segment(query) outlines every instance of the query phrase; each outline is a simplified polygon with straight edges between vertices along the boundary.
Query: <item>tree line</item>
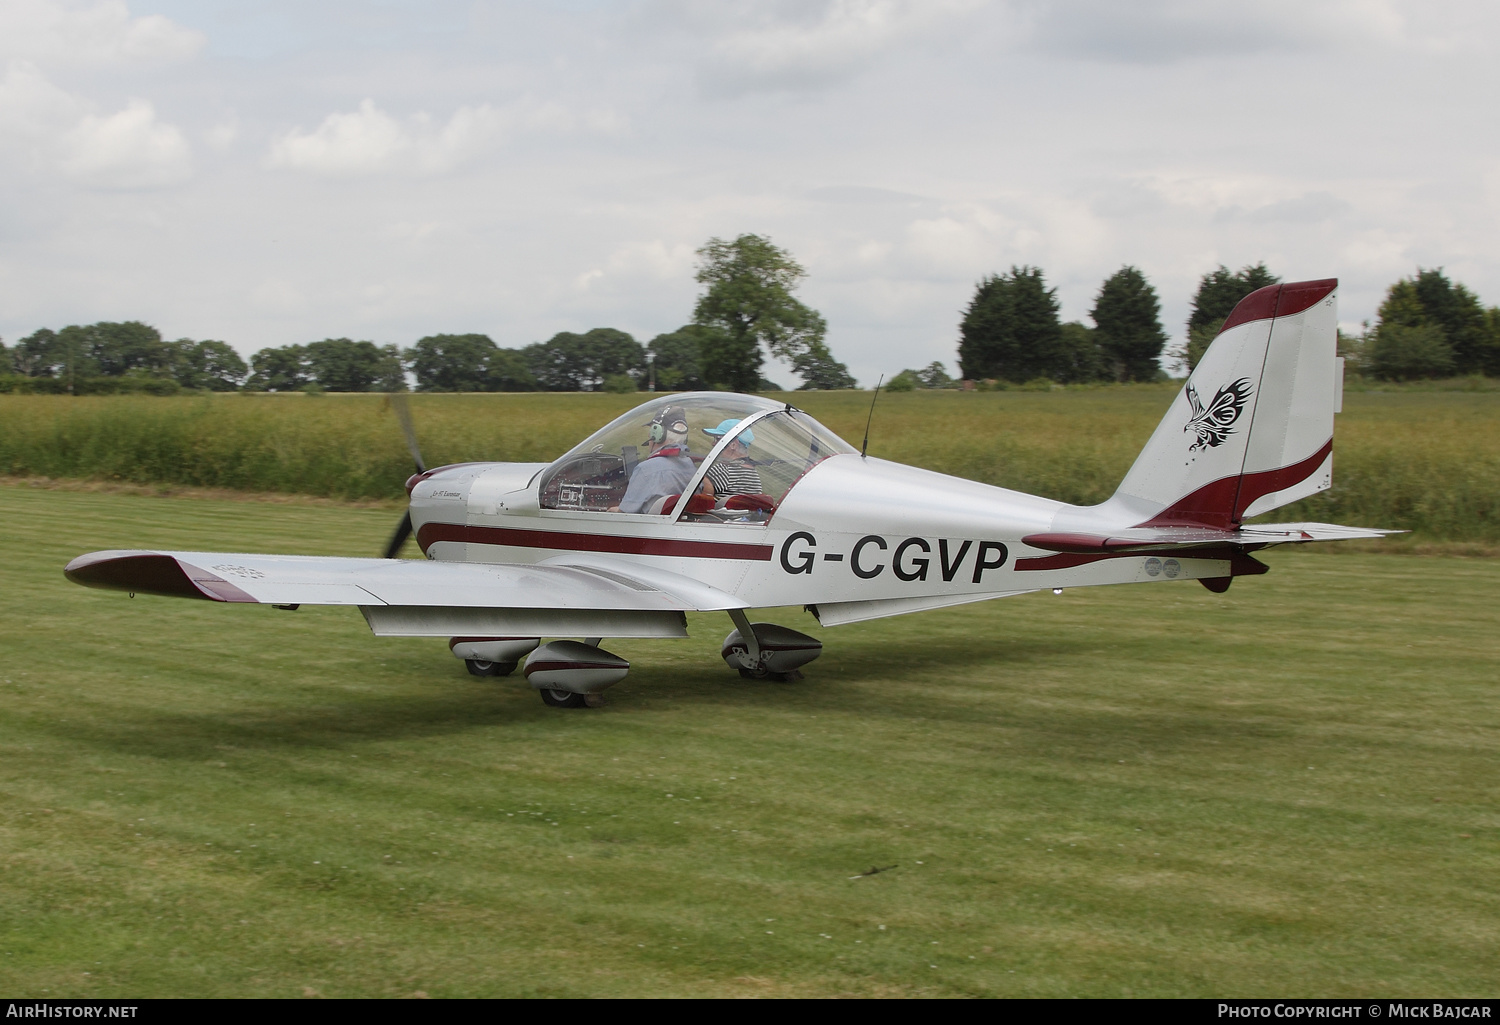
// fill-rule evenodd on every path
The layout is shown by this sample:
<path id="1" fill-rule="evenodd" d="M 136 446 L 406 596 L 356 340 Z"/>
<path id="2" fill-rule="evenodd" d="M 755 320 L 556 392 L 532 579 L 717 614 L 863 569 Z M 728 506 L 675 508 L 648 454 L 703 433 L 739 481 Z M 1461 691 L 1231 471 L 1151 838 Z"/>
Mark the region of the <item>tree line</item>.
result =
<path id="1" fill-rule="evenodd" d="M 1056 289 L 1047 287 L 1042 269 L 1023 265 L 981 279 L 960 324 L 959 367 L 963 379 L 1018 383 L 1041 380 L 1063 383 L 1152 380 L 1165 377 L 1162 357 L 1193 369 L 1236 305 L 1253 291 L 1282 280 L 1261 262 L 1233 271 L 1222 265 L 1200 277 L 1182 341 L 1171 349 L 1160 319 L 1157 292 L 1138 267 L 1125 266 L 1102 282 L 1090 312 L 1091 326 L 1079 321 L 1061 323 Z M 1360 335 L 1340 335 L 1339 346 L 1349 372 L 1378 380 L 1403 380 L 1473 374 L 1500 375 L 1500 308 L 1485 308 L 1473 292 L 1438 269 L 1421 269 L 1389 286 L 1374 326 L 1366 323 Z M 957 386 L 939 363 L 922 370 L 906 370 L 892 380 L 892 390 Z"/>
<path id="2" fill-rule="evenodd" d="M 793 294 L 807 273 L 790 255 L 763 236 L 744 234 L 731 241 L 712 237 L 698 252 L 696 279 L 703 287 L 690 322 L 643 345 L 625 331 L 607 327 L 566 333 L 517 349 L 502 348 L 484 334 L 434 334 L 407 348 L 341 338 L 262 349 L 247 363 L 223 340 L 164 339 L 155 328 L 136 320 L 38 330 L 9 348 L 0 340 L 0 390 L 83 394 L 128 391 L 405 391 L 410 375 L 422 391 L 781 390 L 761 374 L 768 355 L 788 362 L 807 390 L 853 388 L 857 384 L 826 346 L 826 321 Z M 1138 268 L 1126 265 L 1102 282 L 1089 315 L 1093 323 L 1060 322 L 1060 303 L 1039 267 L 1019 266 L 981 279 L 959 325 L 958 364 L 961 378 L 972 381 L 1073 383 L 1153 380 L 1165 377 L 1162 358 L 1193 368 L 1238 301 L 1257 289 L 1282 280 L 1261 262 L 1233 271 L 1222 265 L 1200 277 L 1181 342 L 1169 349 L 1156 290 Z M 1348 372 L 1380 381 L 1474 374 L 1500 375 L 1500 308 L 1484 307 L 1475 293 L 1437 268 L 1419 270 L 1389 286 L 1374 324 L 1338 339 Z M 891 390 L 959 387 L 937 360 L 921 370 L 905 369 L 887 384 Z"/>
<path id="3" fill-rule="evenodd" d="M 8 349 L 0 341 L 0 389 L 80 394 L 125 391 L 169 392 L 181 389 L 350 392 L 407 390 L 409 373 L 421 391 L 492 391 L 781 390 L 761 374 L 767 355 L 786 360 L 808 389 L 855 388 L 856 382 L 827 348 L 825 319 L 793 294 L 807 273 L 790 255 L 763 236 L 744 234 L 731 241 L 712 237 L 698 252 L 697 281 L 704 286 L 690 322 L 643 345 L 625 331 L 603 327 L 580 333 L 562 331 L 545 341 L 514 349 L 502 348 L 485 334 L 433 334 L 407 348 L 341 338 L 261 349 L 247 363 L 224 341 L 164 340 L 155 327 L 136 321 L 39 330 Z"/>

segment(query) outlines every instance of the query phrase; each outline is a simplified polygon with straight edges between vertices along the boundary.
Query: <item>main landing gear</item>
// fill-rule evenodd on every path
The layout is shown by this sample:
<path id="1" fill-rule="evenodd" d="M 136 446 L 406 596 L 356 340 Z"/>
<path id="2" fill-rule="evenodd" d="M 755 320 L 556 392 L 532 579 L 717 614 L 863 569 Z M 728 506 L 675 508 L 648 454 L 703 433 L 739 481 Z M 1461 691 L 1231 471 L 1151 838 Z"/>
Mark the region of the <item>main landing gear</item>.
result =
<path id="1" fill-rule="evenodd" d="M 465 659 L 466 668 L 471 675 L 479 677 L 502 677 L 510 675 L 517 668 L 518 662 L 514 661 L 504 662 L 497 662 L 478 659 Z"/>
<path id="2" fill-rule="evenodd" d="M 743 610 L 730 610 L 729 614 L 736 627 L 726 638 L 721 649 L 721 655 L 730 668 L 737 670 L 742 678 L 786 682 L 803 679 L 799 669 L 821 655 L 822 645 L 818 639 L 777 624 L 749 622 Z"/>
<path id="3" fill-rule="evenodd" d="M 622 680 L 631 668 L 627 660 L 599 647 L 602 638 L 552 641 L 542 646 L 537 638 L 455 638 L 450 641 L 451 653 L 464 660 L 468 673 L 480 677 L 504 677 L 514 672 L 524 657 L 523 670 L 529 684 L 538 691 L 544 704 L 554 708 L 596 707 L 603 704 L 602 692 Z M 728 612 L 736 627 L 723 642 L 720 656 L 744 679 L 786 682 L 802 679 L 801 667 L 819 657 L 823 646 L 818 639 L 773 623 L 750 623 L 742 609 Z"/>

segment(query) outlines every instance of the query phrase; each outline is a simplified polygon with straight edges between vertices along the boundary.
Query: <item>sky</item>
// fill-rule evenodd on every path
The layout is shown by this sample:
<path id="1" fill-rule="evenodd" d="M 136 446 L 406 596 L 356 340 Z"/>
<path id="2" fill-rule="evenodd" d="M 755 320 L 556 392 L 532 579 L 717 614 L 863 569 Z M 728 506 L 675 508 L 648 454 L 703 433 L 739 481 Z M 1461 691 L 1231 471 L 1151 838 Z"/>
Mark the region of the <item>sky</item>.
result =
<path id="1" fill-rule="evenodd" d="M 1352 328 L 1374 315 L 1387 285 L 1421 267 L 1440 266 L 1491 305 L 1500 303 L 1500 144 L 1493 105 L 1500 94 L 1500 5 L 1474 0 L 1135 0 L 470 0 L 3 0 L 0 4 L 0 337 L 11 343 L 42 326 L 143 319 L 169 337 L 220 338 L 243 352 L 337 336 L 408 346 L 427 333 L 484 332 L 505 348 L 607 325 L 647 340 L 691 320 L 696 249 L 712 236 L 767 235 L 808 271 L 799 295 L 827 318 L 829 346 L 861 382 L 940 359 L 954 371 L 959 321 L 979 279 L 1020 264 L 1042 267 L 1068 319 L 1088 320 L 1101 281 L 1126 263 L 1141 268 L 1158 291 L 1167 332 L 1180 338 L 1198 278 L 1215 267 L 1264 262 L 1285 280 L 1340 277 L 1340 320 Z M 789 370 L 771 365 L 767 376 L 795 385 Z"/>

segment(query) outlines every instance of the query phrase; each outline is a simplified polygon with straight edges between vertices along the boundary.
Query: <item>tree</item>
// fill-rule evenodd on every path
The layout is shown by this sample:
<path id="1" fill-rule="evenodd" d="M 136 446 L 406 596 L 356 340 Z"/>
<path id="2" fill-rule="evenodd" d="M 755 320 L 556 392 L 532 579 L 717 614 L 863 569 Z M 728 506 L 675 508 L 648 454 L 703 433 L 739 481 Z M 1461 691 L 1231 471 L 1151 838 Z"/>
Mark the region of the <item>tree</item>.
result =
<path id="1" fill-rule="evenodd" d="M 248 373 L 248 367 L 238 353 L 228 344 L 220 340 L 202 340 L 197 345 L 193 361 L 198 380 L 194 387 L 203 387 L 213 391 L 232 391 L 239 387 Z"/>
<path id="2" fill-rule="evenodd" d="M 757 391 L 762 377 L 763 356 L 758 338 L 737 338 L 717 325 L 699 325 L 702 330 L 699 337 L 702 373 L 704 378 L 712 387 L 743 392 Z"/>
<path id="3" fill-rule="evenodd" d="M 1188 336 L 1185 345 L 1171 354 L 1184 361 L 1191 371 L 1219 332 L 1223 323 L 1241 300 L 1258 289 L 1279 282 L 1280 278 L 1274 275 L 1261 263 L 1244 267 L 1239 272 L 1231 272 L 1223 264 L 1201 278 L 1187 325 Z"/>
<path id="4" fill-rule="evenodd" d="M 1398 323 L 1386 323 L 1376 330 L 1370 343 L 1367 359 L 1371 373 L 1381 380 L 1403 380 L 1450 376 L 1456 364 L 1453 348 L 1440 327 L 1433 325 L 1410 326 Z"/>
<path id="5" fill-rule="evenodd" d="M 966 379 L 998 378 L 1020 383 L 1038 378 L 1058 379 L 1069 370 L 1061 348 L 1062 334 L 1056 290 L 1046 288 L 1041 268 L 1013 266 L 1008 274 L 988 276 L 980 282 L 961 324 L 959 359 L 961 372 Z"/>
<path id="6" fill-rule="evenodd" d="M 1168 338 L 1159 320 L 1160 305 L 1154 289 L 1139 269 L 1126 265 L 1103 282 L 1090 315 L 1097 327 L 1094 337 L 1100 350 L 1110 366 L 1116 381 L 1148 381 L 1156 378 L 1161 369 L 1159 360 Z"/>
<path id="7" fill-rule="evenodd" d="M 1476 296 L 1463 285 L 1451 282 L 1440 268 L 1427 270 L 1419 268 L 1416 277 L 1401 280 L 1391 286 L 1380 308 L 1377 336 L 1389 326 L 1410 328 L 1433 327 L 1440 331 L 1450 350 L 1451 360 L 1447 373 L 1465 373 L 1500 372 L 1500 337 L 1496 336 L 1488 314 Z M 1398 335 L 1391 336 L 1410 340 L 1419 336 Z"/>
<path id="8" fill-rule="evenodd" d="M 418 391 L 487 391 L 488 364 L 498 347 L 488 336 L 481 334 L 439 334 L 421 338 L 406 354 L 407 362 L 416 377 Z"/>
<path id="9" fill-rule="evenodd" d="M 57 334 L 49 329 L 43 328 L 20 340 L 11 351 L 11 365 L 17 374 L 27 377 L 55 377 L 62 368 L 62 350 Z"/>
<path id="10" fill-rule="evenodd" d="M 245 386 L 248 390 L 285 392 L 297 390 L 313 381 L 305 347 L 297 345 L 288 345 L 277 348 L 264 348 L 251 356 L 251 375 Z"/>
<path id="11" fill-rule="evenodd" d="M 400 360 L 393 347 L 382 349 L 370 341 L 354 341 L 347 338 L 338 338 L 309 343 L 305 348 L 307 362 L 312 379 L 325 390 L 336 392 L 360 392 L 380 390 L 405 390 L 380 387 L 394 382 L 394 378 L 401 376 Z M 394 358 L 396 365 L 393 369 L 389 362 Z"/>
<path id="12" fill-rule="evenodd" d="M 92 355 L 93 339 L 89 330 L 83 326 L 69 325 L 57 333 L 56 350 L 61 362 L 57 376 L 66 381 L 66 390 L 73 394 L 78 383 L 101 374 L 101 368 Z"/>
<path id="13" fill-rule="evenodd" d="M 170 372 L 168 350 L 159 332 L 153 327 L 138 321 L 119 322 L 102 322 L 82 328 L 65 328 L 64 332 L 79 330 L 85 352 L 101 376 L 116 377 L 135 371 L 154 376 L 165 376 Z"/>
<path id="14" fill-rule="evenodd" d="M 191 339 L 185 338 L 164 344 L 167 350 L 171 376 L 181 387 L 219 391 L 235 391 L 245 379 L 248 369 L 244 361 L 232 347 L 222 341 L 210 340 L 195 342 Z"/>
<path id="15" fill-rule="evenodd" d="M 1059 363 L 1061 368 L 1052 379 L 1064 383 L 1080 383 L 1115 379 L 1113 366 L 1101 350 L 1098 338 L 1099 332 L 1079 321 L 1072 321 L 1062 324 L 1059 342 Z"/>
<path id="16" fill-rule="evenodd" d="M 712 386 L 704 371 L 704 345 L 709 336 L 715 333 L 715 329 L 696 324 L 687 324 L 673 332 L 657 335 L 647 346 L 655 376 L 657 390 L 667 391 L 684 390 L 703 390 Z"/>
<path id="17" fill-rule="evenodd" d="M 798 390 L 842 390 L 855 388 L 857 383 L 844 364 L 834 359 L 829 349 L 821 340 L 811 342 L 792 362 L 794 372 L 803 378 L 804 383 Z M 758 388 L 766 388 L 769 383 L 762 378 L 758 383 Z"/>
<path id="18" fill-rule="evenodd" d="M 946 389 L 956 387 L 956 382 L 947 374 L 945 365 L 940 361 L 934 361 L 921 370 L 912 372 L 917 380 L 920 387 L 931 389 Z"/>
<path id="19" fill-rule="evenodd" d="M 542 389 L 552 391 L 598 391 L 610 375 L 626 374 L 638 382 L 646 371 L 644 348 L 627 333 L 616 329 L 596 328 L 583 334 L 560 332 L 547 341 L 522 350 L 528 361 L 528 367 Z"/>
<path id="20" fill-rule="evenodd" d="M 834 359 L 824 343 L 826 324 L 822 316 L 792 295 L 807 272 L 787 253 L 762 236 L 744 233 L 731 242 L 714 236 L 696 252 L 700 260 L 695 279 L 706 288 L 694 308 L 695 323 L 720 329 L 725 337 L 712 341 L 712 351 L 704 354 L 705 374 L 711 381 L 745 392 L 759 387 L 764 354 L 788 361 L 810 387 L 849 386 L 832 382 L 851 380 L 845 367 Z"/>
<path id="21" fill-rule="evenodd" d="M 485 390 L 502 392 L 537 391 L 538 384 L 522 351 L 498 348 L 489 354 L 484 366 L 483 378 Z"/>

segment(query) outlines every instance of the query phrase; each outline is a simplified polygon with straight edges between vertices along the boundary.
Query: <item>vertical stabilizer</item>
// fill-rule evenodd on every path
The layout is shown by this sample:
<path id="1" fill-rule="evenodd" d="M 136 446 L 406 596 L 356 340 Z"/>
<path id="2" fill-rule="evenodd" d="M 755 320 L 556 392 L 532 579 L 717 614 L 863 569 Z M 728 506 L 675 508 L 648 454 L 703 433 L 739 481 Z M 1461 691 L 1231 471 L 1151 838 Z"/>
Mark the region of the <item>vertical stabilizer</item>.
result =
<path id="1" fill-rule="evenodd" d="M 1108 505 L 1112 519 L 1122 517 L 1139 526 L 1197 526 L 1230 529 L 1246 518 L 1285 505 L 1331 486 L 1333 417 L 1341 391 L 1340 366 L 1337 357 L 1336 278 L 1267 286 L 1246 297 L 1234 309 Z"/>

